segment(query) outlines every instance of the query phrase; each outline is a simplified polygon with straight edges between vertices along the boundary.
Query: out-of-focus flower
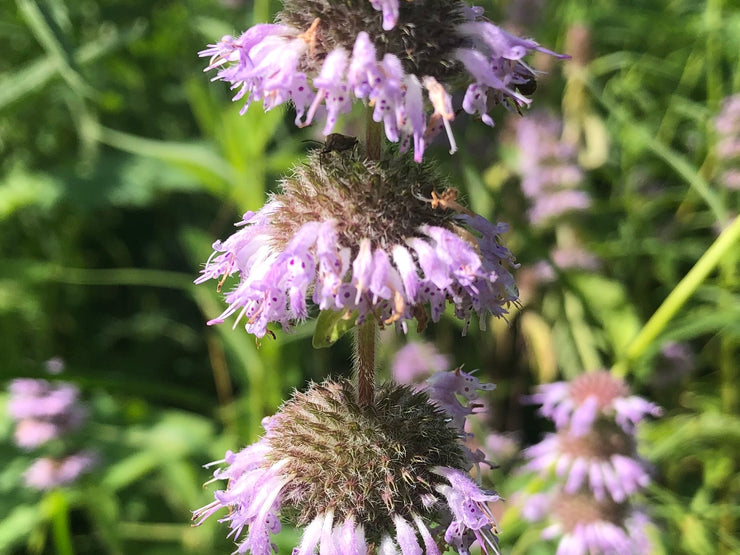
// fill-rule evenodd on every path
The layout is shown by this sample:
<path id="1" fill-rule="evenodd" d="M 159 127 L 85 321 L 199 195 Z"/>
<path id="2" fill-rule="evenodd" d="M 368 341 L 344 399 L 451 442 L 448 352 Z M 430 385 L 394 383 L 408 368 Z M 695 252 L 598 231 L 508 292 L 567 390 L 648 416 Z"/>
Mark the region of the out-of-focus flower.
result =
<path id="1" fill-rule="evenodd" d="M 719 182 L 730 190 L 740 190 L 740 94 L 736 94 L 725 99 L 720 112 L 715 119 L 715 128 L 719 137 L 716 147 L 720 162 Z"/>
<path id="2" fill-rule="evenodd" d="M 630 434 L 634 433 L 635 426 L 647 416 L 661 416 L 661 408 L 639 396 L 631 395 L 628 385 L 605 370 L 582 374 L 570 382 L 559 382 L 541 385 L 538 392 L 530 397 L 531 402 L 542 405 L 540 413 L 554 421 L 558 430 L 567 429 L 571 435 L 580 436 L 587 434 L 598 417 L 611 418 L 626 433 Z"/>
<path id="3" fill-rule="evenodd" d="M 644 513 L 632 509 L 629 505 L 616 503 L 612 501 L 599 502 L 587 494 L 567 494 L 557 489 L 549 493 L 530 496 L 526 501 L 521 514 L 527 520 L 534 522 L 544 520 L 547 524 L 542 533 L 543 540 L 558 540 L 557 555 L 648 555 L 652 548 L 647 535 L 647 528 L 651 523 Z"/>
<path id="4" fill-rule="evenodd" d="M 520 440 L 515 434 L 507 433 L 491 432 L 486 437 L 481 447 L 481 449 L 485 455 L 487 460 L 498 466 L 508 465 L 518 457 L 520 453 Z"/>
<path id="5" fill-rule="evenodd" d="M 65 363 L 63 359 L 59 356 L 55 356 L 47 360 L 44 365 L 46 372 L 50 374 L 55 375 L 59 374 L 63 372 L 65 367 Z"/>
<path id="6" fill-rule="evenodd" d="M 662 345 L 658 354 L 655 360 L 654 371 L 651 377 L 652 384 L 658 387 L 666 387 L 679 382 L 687 377 L 695 370 L 697 362 L 696 355 L 688 343 L 676 341 L 668 341 Z"/>
<path id="7" fill-rule="evenodd" d="M 559 538 L 558 553 L 562 555 L 587 553 L 611 555 L 622 554 L 633 555 L 649 553 L 650 547 L 644 530 L 650 521 L 632 506 L 632 497 L 651 482 L 646 463 L 638 456 L 635 435 L 637 424 L 648 415 L 658 416 L 661 410 L 654 404 L 630 393 L 627 383 L 606 371 L 582 374 L 570 382 L 560 382 L 541 386 L 531 400 L 542 405 L 540 412 L 555 422 L 556 433 L 547 435 L 543 441 L 524 451 L 529 461 L 525 468 L 556 480 L 548 492 L 530 497 L 525 503 L 523 516 L 531 521 L 546 520 L 548 524 L 542 533 L 545 539 Z"/>
<path id="8" fill-rule="evenodd" d="M 391 371 L 393 379 L 398 383 L 409 385 L 422 382 L 434 373 L 447 370 L 451 366 L 450 358 L 440 353 L 432 343 L 416 341 L 407 344 L 397 351 L 391 363 Z"/>
<path id="9" fill-rule="evenodd" d="M 228 276 L 238 273 L 241 281 L 225 296 L 229 307 L 211 323 L 220 323 L 232 315 L 245 322 L 246 330 L 262 338 L 267 332 L 267 324 L 274 321 L 289 329 L 293 321 L 308 317 L 307 294 L 320 309 L 341 312 L 359 324 L 370 316 L 385 324 L 397 323 L 402 329 L 415 317 L 423 326 L 428 305 L 433 322 L 439 321 L 448 300 L 455 306 L 455 315 L 469 323 L 473 313 L 479 314 L 479 323 L 484 326 L 487 313 L 503 317 L 507 306 L 518 299 L 511 271 L 516 265 L 510 251 L 501 244 L 500 235 L 508 228 L 503 224 L 495 224 L 458 206 L 450 190 L 436 194 L 440 180 L 430 169 L 401 156 L 378 162 L 369 161 L 356 150 L 328 154 L 312 153 L 307 163 L 295 168 L 293 175 L 283 180 L 283 193 L 275 196 L 258 212 L 245 214 L 239 230 L 224 242 L 216 241 L 213 253 L 196 284 L 218 278 L 220 286 Z M 409 194 L 408 182 L 419 184 L 421 189 Z"/>
<path id="10" fill-rule="evenodd" d="M 395 143 L 400 140 L 402 152 L 413 143 L 415 161 L 421 161 L 425 147 L 442 129 L 446 129 L 452 153 L 457 148 L 449 125 L 455 116 L 450 89 L 452 83 L 468 84 L 461 106 L 469 114 L 479 114 L 485 124 L 494 125 L 488 111 L 497 103 L 514 110 L 529 104 L 531 100 L 517 89 L 535 81 L 535 71 L 521 60 L 535 50 L 563 58 L 532 41 L 513 36 L 483 18 L 481 8 L 472 8 L 458 0 L 417 0 L 410 2 L 395 0 L 373 0 L 366 2 L 284 0 L 283 9 L 277 16 L 277 24 L 257 24 L 237 38 L 226 36 L 199 54 L 210 58 L 208 70 L 219 69 L 216 79 L 225 81 L 238 91 L 233 100 L 245 99 L 244 112 L 252 101 L 262 101 L 266 110 L 290 101 L 296 106 L 296 125 L 307 125 L 320 115 L 325 117 L 324 135 L 332 132 L 340 114 L 348 112 L 354 100 L 361 100 L 373 106 L 373 120 L 384 123 L 387 138 Z M 379 19 L 375 9 L 382 9 L 383 17 Z"/>
<path id="11" fill-rule="evenodd" d="M 85 420 L 86 412 L 79 400 L 79 392 L 74 385 L 63 383 L 53 384 L 45 380 L 29 379 L 14 379 L 9 386 L 10 397 L 7 408 L 12 419 L 17 421 L 15 440 L 18 446 L 29 449 L 37 447 L 67 432 L 79 427 Z"/>
<path id="12" fill-rule="evenodd" d="M 601 263 L 597 257 L 588 251 L 576 246 L 571 247 L 557 248 L 552 249 L 550 254 L 552 263 L 542 260 L 538 262 L 529 268 L 530 273 L 537 283 L 549 283 L 555 281 L 557 277 L 554 266 L 559 270 L 568 271 L 577 270 L 581 271 L 594 272 L 600 268 Z"/>
<path id="13" fill-rule="evenodd" d="M 226 489 L 215 493 L 215 501 L 193 513 L 198 524 L 224 507 L 230 511 L 221 521 L 228 522 L 239 544 L 238 552 L 256 555 L 269 555 L 277 550 L 270 537 L 281 530 L 281 518 L 305 529 L 300 543 L 293 551 L 294 555 L 328 554 L 335 555 L 363 555 L 370 554 L 439 555 L 449 547 L 464 555 L 476 541 L 484 554 L 498 553 L 495 522 L 487 504 L 499 498 L 495 493 L 481 489 L 466 471 L 471 465 L 462 447 L 460 432 L 449 424 L 450 416 L 423 393 L 390 383 L 378 389 L 373 406 L 362 408 L 357 403 L 354 387 L 346 381 L 314 385 L 305 393 L 298 393 L 265 423 L 265 435 L 256 443 L 237 453 L 228 452 L 223 462 L 227 466 L 214 472 L 214 480 L 229 480 Z"/>
<path id="14" fill-rule="evenodd" d="M 522 177 L 521 185 L 523 193 L 529 200 L 531 204 L 528 214 L 530 222 L 536 226 L 542 226 L 567 213 L 585 210 L 592 204 L 589 195 L 579 188 L 583 179 L 583 172 L 576 162 L 577 152 L 576 146 L 561 140 L 562 122 L 550 115 L 541 112 L 530 114 L 525 118 L 518 118 L 515 123 L 516 137 L 519 154 L 518 171 Z"/>
<path id="15" fill-rule="evenodd" d="M 26 486 L 36 489 L 45 491 L 61 486 L 72 484 L 83 474 L 87 472 L 97 463 L 98 457 L 93 451 L 83 451 L 57 460 L 49 457 L 44 457 L 36 459 L 23 475 Z"/>

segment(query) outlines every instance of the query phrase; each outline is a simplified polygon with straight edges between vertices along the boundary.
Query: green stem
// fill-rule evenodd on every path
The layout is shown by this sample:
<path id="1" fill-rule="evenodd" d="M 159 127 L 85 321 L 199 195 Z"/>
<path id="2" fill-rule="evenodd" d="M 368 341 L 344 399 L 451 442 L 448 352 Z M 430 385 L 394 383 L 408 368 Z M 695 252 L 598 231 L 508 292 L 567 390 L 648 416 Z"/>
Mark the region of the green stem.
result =
<path id="1" fill-rule="evenodd" d="M 376 333 L 376 323 L 371 314 L 363 324 L 359 326 L 356 333 L 355 348 L 355 372 L 357 377 L 358 389 L 358 402 L 360 406 L 369 406 L 373 405 L 374 391 L 375 359 Z"/>
<path id="2" fill-rule="evenodd" d="M 381 155 L 382 133 L 382 129 L 380 124 L 375 122 L 372 117 L 372 110 L 368 108 L 366 112 L 366 149 L 367 157 L 372 160 L 380 160 Z"/>
<path id="3" fill-rule="evenodd" d="M 358 402 L 360 406 L 372 406 L 374 397 L 375 363 L 375 357 L 377 326 L 373 316 L 369 315 L 365 322 L 357 328 L 355 339 L 355 373 L 357 377 L 358 391 Z M 381 126 L 372 120 L 372 110 L 368 108 L 366 112 L 366 130 L 365 143 L 367 157 L 372 160 L 380 160 L 381 155 L 382 135 Z"/>
<path id="4" fill-rule="evenodd" d="M 66 497 L 61 491 L 55 490 L 49 494 L 49 501 L 52 508 L 52 514 L 51 518 L 52 522 L 53 539 L 57 555 L 74 555 L 74 551 L 70 527 L 69 516 L 69 508 Z"/>
<path id="5" fill-rule="evenodd" d="M 629 365 L 641 356 L 663 330 L 669 322 L 704 281 L 710 273 L 719 263 L 740 241 L 740 216 L 738 216 L 720 235 L 693 267 L 672 291 L 641 330 L 627 349 L 624 357 L 613 368 L 613 372 L 617 375 L 623 376 L 627 374 Z"/>

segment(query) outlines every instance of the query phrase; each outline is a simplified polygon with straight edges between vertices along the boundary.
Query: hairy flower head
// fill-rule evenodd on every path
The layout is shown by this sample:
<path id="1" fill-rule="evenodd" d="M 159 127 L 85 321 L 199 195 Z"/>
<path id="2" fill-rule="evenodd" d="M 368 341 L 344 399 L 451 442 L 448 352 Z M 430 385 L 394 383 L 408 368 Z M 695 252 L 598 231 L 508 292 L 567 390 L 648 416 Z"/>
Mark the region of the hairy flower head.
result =
<path id="1" fill-rule="evenodd" d="M 369 1 L 285 0 L 276 24 L 257 24 L 237 38 L 226 36 L 199 53 L 211 59 L 208 69 L 219 69 L 216 79 L 228 82 L 237 93 L 233 100 L 245 100 L 244 110 L 254 101 L 262 101 L 266 110 L 290 101 L 296 107 L 296 125 L 309 125 L 319 114 L 326 119 L 324 134 L 330 134 L 340 114 L 348 112 L 353 101 L 360 100 L 372 106 L 374 120 L 384 123 L 386 135 L 393 142 L 401 141 L 402 151 L 413 143 L 415 160 L 420 162 L 426 145 L 444 128 L 447 132 L 452 153 L 457 149 L 449 124 L 455 117 L 451 91 L 461 85 L 467 89 L 461 107 L 470 114 L 479 114 L 486 124 L 494 125 L 488 111 L 497 103 L 517 110 L 531 101 L 517 89 L 527 89 L 536 78 L 535 71 L 522 60 L 524 56 L 536 50 L 557 56 L 532 40 L 515 37 L 482 18 L 482 11 L 457 0 L 373 0 Z"/>
<path id="2" fill-rule="evenodd" d="M 357 402 L 354 387 L 347 381 L 329 381 L 297 394 L 265 423 L 266 434 L 256 443 L 237 453 L 227 453 L 224 469 L 215 470 L 214 479 L 228 479 L 227 489 L 215 493 L 215 501 L 193 513 L 198 523 L 225 506 L 231 511 L 223 520 L 229 522 L 235 537 L 241 537 L 238 552 L 267 555 L 276 550 L 270 536 L 280 531 L 281 519 L 306 529 L 294 554 L 310 555 L 319 547 L 322 554 L 368 554 L 439 555 L 445 545 L 465 554 L 477 540 L 484 553 L 496 553 L 495 523 L 487 504 L 499 496 L 481 488 L 466 474 L 470 464 L 461 443 L 461 433 L 449 424 L 449 415 L 424 393 L 391 383 L 377 389 L 373 406 L 361 407 Z"/>
<path id="3" fill-rule="evenodd" d="M 510 269 L 516 267 L 511 253 L 500 242 L 500 234 L 507 230 L 504 224 L 495 225 L 459 206 L 451 189 L 441 192 L 441 181 L 427 164 L 418 165 L 401 155 L 377 162 L 366 159 L 358 149 L 324 154 L 317 151 L 282 182 L 283 192 L 274 196 L 259 212 L 245 214 L 240 230 L 225 241 L 214 243 L 214 253 L 196 283 L 214 278 L 222 282 L 230 275 L 239 273 L 239 284 L 225 295 L 229 307 L 210 323 L 219 323 L 235 313 L 238 321 L 243 319 L 247 330 L 261 338 L 267 331 L 267 323 L 278 322 L 288 329 L 293 321 L 308 317 L 307 295 L 322 310 L 334 311 L 359 324 L 370 316 L 383 324 L 397 323 L 403 328 L 415 316 L 423 327 L 428 307 L 433 321 L 439 320 L 448 301 L 454 305 L 456 315 L 468 322 L 475 311 L 483 327 L 486 315 L 504 316 L 507 306 L 518 299 Z"/>

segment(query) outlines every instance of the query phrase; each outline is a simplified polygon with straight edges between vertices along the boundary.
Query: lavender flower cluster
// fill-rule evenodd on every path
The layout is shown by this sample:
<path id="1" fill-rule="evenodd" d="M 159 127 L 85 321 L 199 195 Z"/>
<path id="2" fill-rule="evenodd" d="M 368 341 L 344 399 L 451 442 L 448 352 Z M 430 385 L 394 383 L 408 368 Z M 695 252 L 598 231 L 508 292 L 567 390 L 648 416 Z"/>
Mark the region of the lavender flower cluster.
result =
<path id="1" fill-rule="evenodd" d="M 487 504 L 499 496 L 480 487 L 459 465 L 468 457 L 460 442 L 465 418 L 473 410 L 459 399 L 477 399 L 476 390 L 491 390 L 492 384 L 482 384 L 472 375 L 457 370 L 433 375 L 423 393 L 392 384 L 376 392 L 375 409 L 369 414 L 356 405 L 352 384 L 327 381 L 293 397 L 276 415 L 262 421 L 266 434 L 256 443 L 211 464 L 226 464 L 214 472 L 214 480 L 227 480 L 227 488 L 216 492 L 214 501 L 193 513 L 198 524 L 224 507 L 230 511 L 222 520 L 228 522 L 236 539 L 242 535 L 237 552 L 268 555 L 277 550 L 270 538 L 281 530 L 280 512 L 300 513 L 299 522 L 308 524 L 293 555 L 310 555 L 314 553 L 367 555 L 377 545 L 379 555 L 414 554 L 440 555 L 442 542 L 465 555 L 476 540 L 485 553 L 498 553 L 495 520 Z M 318 491 L 323 508 L 319 511 L 312 497 Z"/>
<path id="2" fill-rule="evenodd" d="M 721 109 L 715 120 L 715 126 L 718 136 L 718 141 L 716 147 L 720 167 L 719 182 L 730 190 L 740 190 L 740 94 L 736 94 L 725 99 Z"/>
<path id="3" fill-rule="evenodd" d="M 54 440 L 61 439 L 67 434 L 81 427 L 86 419 L 87 413 L 79 398 L 79 391 L 74 385 L 62 382 L 52 383 L 46 380 L 21 378 L 13 380 L 9 387 L 8 411 L 11 418 L 16 422 L 15 441 L 18 446 L 27 450 L 38 448 Z M 90 470 L 95 463 L 97 458 L 92 451 L 80 451 L 60 458 L 42 457 L 35 460 L 24 475 L 25 483 L 34 489 L 45 490 L 75 482 L 80 475 Z"/>
<path id="4" fill-rule="evenodd" d="M 543 441 L 527 449 L 527 469 L 554 480 L 551 490 L 529 497 L 523 511 L 523 517 L 533 521 L 547 521 L 542 537 L 549 539 L 558 539 L 558 555 L 566 555 L 586 553 L 638 555 L 649 553 L 651 548 L 646 532 L 649 520 L 636 506 L 632 499 L 651 482 L 647 463 L 636 454 L 636 426 L 647 416 L 658 416 L 662 413 L 658 406 L 630 393 L 626 383 L 605 370 L 583 374 L 571 381 L 543 385 L 530 400 L 541 405 L 540 413 L 554 422 L 556 432 L 547 435 Z"/>
<path id="5" fill-rule="evenodd" d="M 591 204 L 590 196 L 578 187 L 583 179 L 583 171 L 577 163 L 577 146 L 562 140 L 562 121 L 540 111 L 516 120 L 516 139 L 519 153 L 518 170 L 522 178 L 521 185 L 522 191 L 532 204 L 527 215 L 533 226 L 542 226 L 565 214 L 588 209 Z"/>
<path id="6" fill-rule="evenodd" d="M 456 72 L 469 81 L 461 107 L 469 114 L 478 114 L 487 125 L 494 125 L 489 113 L 490 106 L 500 102 L 515 109 L 530 104 L 530 99 L 516 89 L 535 79 L 535 71 L 521 60 L 531 52 L 538 51 L 562 57 L 531 40 L 518 38 L 482 18 L 482 8 L 472 8 L 460 1 L 421 2 L 417 3 L 372 0 L 372 6 L 383 10 L 382 30 L 367 16 L 353 29 L 337 31 L 342 24 L 340 8 L 301 0 L 286 0 L 282 19 L 289 19 L 294 12 L 302 13 L 289 22 L 256 25 L 237 38 L 226 36 L 198 54 L 211 58 L 207 70 L 218 69 L 217 79 L 228 83 L 238 91 L 233 100 L 245 99 L 244 112 L 253 101 L 263 101 L 266 111 L 289 101 L 296 107 L 296 125 L 307 126 L 320 114 L 325 115 L 324 135 L 332 133 L 339 115 L 350 111 L 353 99 L 366 102 L 373 107 L 373 119 L 384 124 L 386 137 L 393 142 L 400 141 L 403 152 L 413 143 L 415 160 L 420 163 L 426 146 L 444 127 L 453 153 L 457 147 L 449 125 L 455 116 L 451 95 L 442 80 L 450 77 L 448 67 L 457 67 Z M 424 52 L 426 47 L 440 42 L 444 43 L 444 51 Z M 406 10 L 413 10 L 412 17 L 423 17 L 423 21 L 403 20 Z M 424 92 L 434 111 L 428 118 Z M 436 27 L 431 19 L 443 15 Z M 305 21 L 311 24 L 306 28 L 295 27 Z M 443 10 L 439 15 L 431 10 Z M 415 54 L 409 61 L 409 51 Z"/>

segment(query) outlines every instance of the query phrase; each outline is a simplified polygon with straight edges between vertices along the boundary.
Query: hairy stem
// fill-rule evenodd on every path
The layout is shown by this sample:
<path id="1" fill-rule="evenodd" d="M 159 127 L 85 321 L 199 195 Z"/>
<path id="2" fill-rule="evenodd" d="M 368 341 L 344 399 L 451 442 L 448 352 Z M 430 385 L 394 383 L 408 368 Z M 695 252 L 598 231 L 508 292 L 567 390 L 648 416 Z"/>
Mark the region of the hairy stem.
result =
<path id="1" fill-rule="evenodd" d="M 368 109 L 366 112 L 366 134 L 365 138 L 367 157 L 372 160 L 380 160 L 382 139 L 382 129 L 381 124 L 374 121 L 372 117 L 373 109 Z"/>
<path id="2" fill-rule="evenodd" d="M 377 328 L 375 320 L 370 316 L 356 331 L 355 352 L 355 372 L 357 377 L 358 391 L 358 404 L 361 406 L 369 406 L 373 404 L 374 394 L 375 356 L 376 336 Z"/>
<path id="3" fill-rule="evenodd" d="M 358 402 L 360 406 L 372 406 L 374 397 L 375 365 L 375 354 L 377 327 L 376 322 L 372 317 L 368 317 L 364 323 L 356 330 L 354 369 L 357 377 L 358 391 Z M 372 160 L 380 160 L 382 139 L 382 127 L 372 119 L 372 109 L 368 109 L 366 113 L 366 129 L 365 142 L 367 157 Z"/>

